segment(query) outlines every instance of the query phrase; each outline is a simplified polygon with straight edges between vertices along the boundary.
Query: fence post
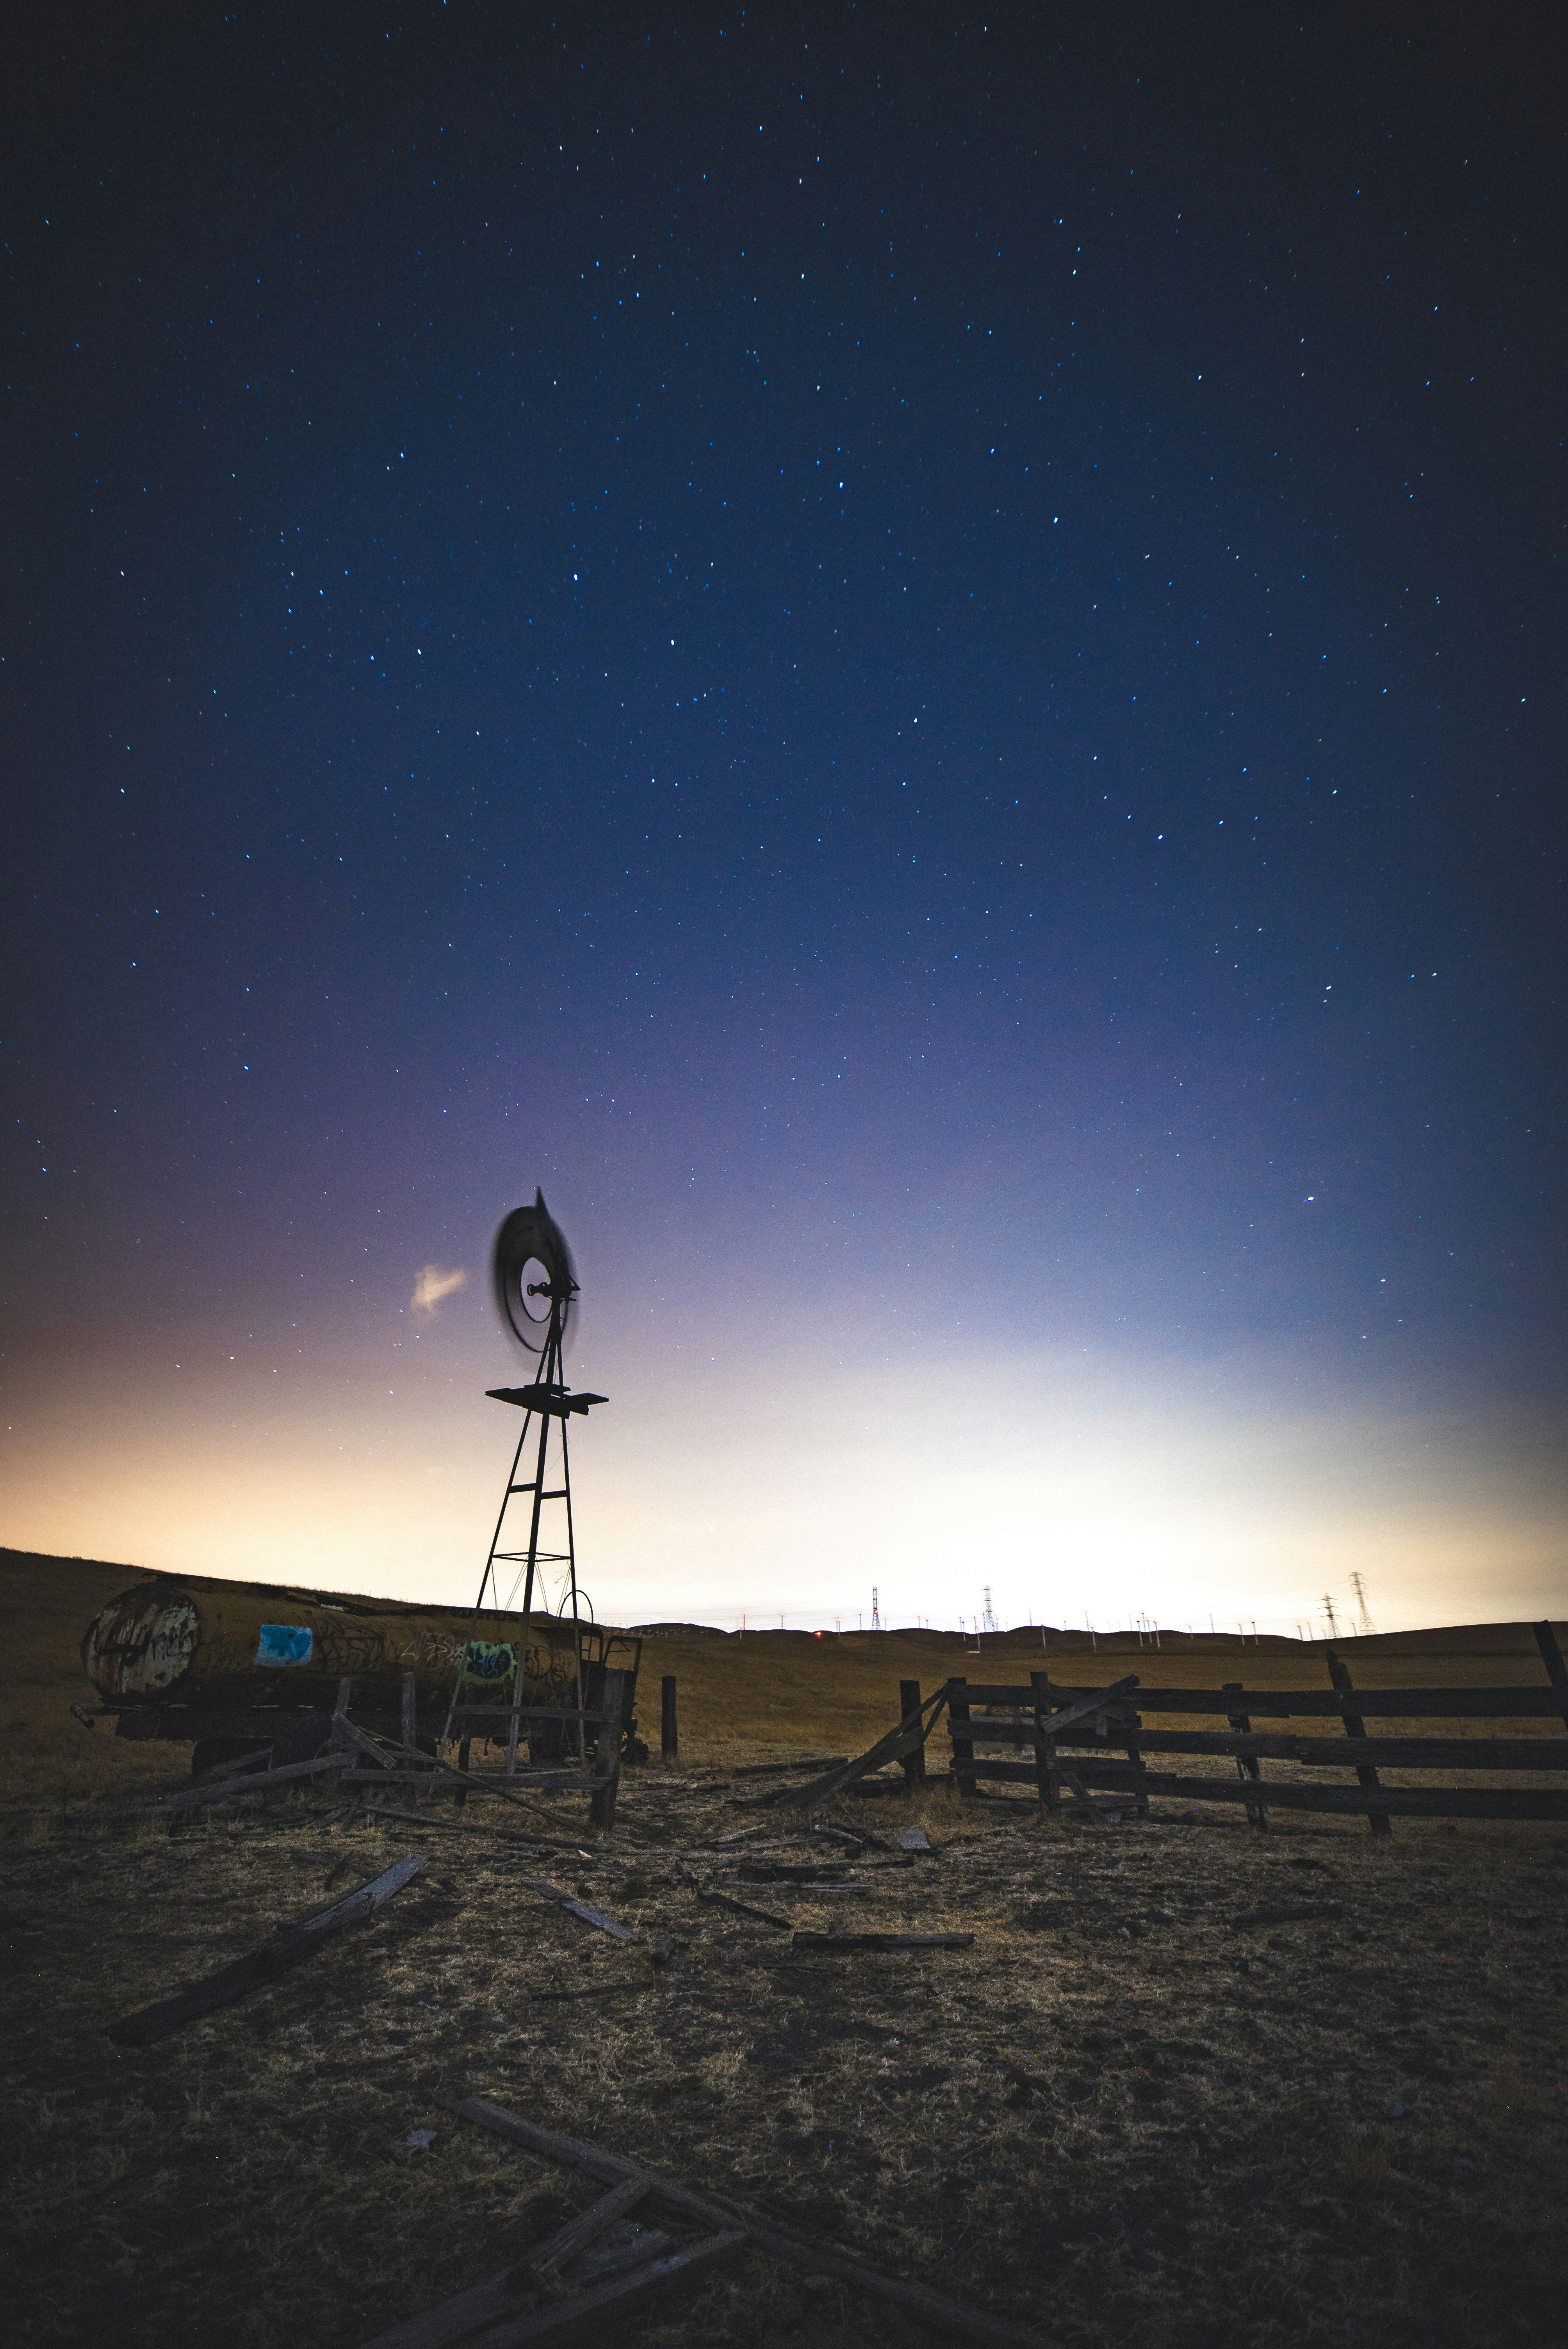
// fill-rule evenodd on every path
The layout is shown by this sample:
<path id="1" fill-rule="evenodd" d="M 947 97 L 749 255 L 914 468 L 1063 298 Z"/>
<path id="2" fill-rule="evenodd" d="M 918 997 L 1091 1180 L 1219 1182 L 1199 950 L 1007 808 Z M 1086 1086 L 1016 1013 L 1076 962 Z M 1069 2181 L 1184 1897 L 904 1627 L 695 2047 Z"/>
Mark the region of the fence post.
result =
<path id="1" fill-rule="evenodd" d="M 1262 1782 L 1261 1764 L 1253 1757 L 1238 1755 L 1236 1761 L 1238 1775 L 1243 1782 Z M 1268 1832 L 1269 1824 L 1266 1807 L 1261 1802 L 1256 1805 L 1249 1803 L 1246 1807 L 1249 1819 L 1259 1831 Z M 1250 1734 L 1252 1730 L 1250 1715 L 1233 1709 L 1228 1715 L 1229 1728 L 1242 1734 Z M 1241 1699 L 1243 1693 L 1242 1682 L 1222 1683 L 1222 1690 L 1224 1696 Z"/>
<path id="2" fill-rule="evenodd" d="M 972 1764 L 974 1759 L 974 1744 L 967 1734 L 970 1720 L 966 1677 L 950 1679 L 948 1709 L 954 1769 L 961 1763 Z M 957 1779 L 961 1799 L 975 1799 L 978 1794 L 977 1782 L 971 1776 L 965 1775 Z"/>
<path id="3" fill-rule="evenodd" d="M 663 1676 L 661 1682 L 661 1753 L 663 1760 L 673 1763 L 678 1760 L 678 1737 L 676 1700 L 677 1683 L 676 1676 Z"/>
<path id="4" fill-rule="evenodd" d="M 1546 1620 L 1534 1627 L 1534 1634 L 1547 1672 L 1563 1710 L 1564 1723 L 1568 1727 L 1568 1665 L 1564 1661 L 1550 1621 Z"/>
<path id="5" fill-rule="evenodd" d="M 923 1742 L 912 1753 L 902 1757 L 902 1765 L 907 1786 L 913 1790 L 926 1780 L 924 1749 Z M 907 1722 L 912 1713 L 918 1716 L 921 1706 L 921 1687 L 917 1680 L 900 1680 L 901 1720 Z"/>
<path id="6" fill-rule="evenodd" d="M 1333 1686 L 1342 1693 L 1352 1692 L 1353 1684 L 1348 1670 L 1333 1648 L 1326 1648 L 1325 1653 Z M 1362 1717 L 1346 1713 L 1341 1715 L 1347 1738 L 1367 1740 L 1367 1734 Z M 1368 1811 L 1369 1830 L 1375 1835 L 1388 1836 L 1391 1832 L 1391 1820 L 1386 1812 Z M 1380 1785 L 1376 1768 L 1358 1764 L 1356 1771 L 1362 1789 L 1376 1789 Z"/>
<path id="7" fill-rule="evenodd" d="M 624 1671 L 605 1671 L 600 1698 L 595 1757 L 596 1780 L 590 1807 L 590 1821 L 593 1826 L 608 1831 L 614 1825 L 622 1755 Z"/>
<path id="8" fill-rule="evenodd" d="M 1125 1749 L 1130 1769 L 1140 1778 L 1147 1776 L 1147 1764 L 1143 1757 L 1139 1733 L 1142 1726 L 1140 1714 L 1134 1714 L 1135 1724 Z M 1147 1819 L 1149 1816 L 1149 1795 L 1140 1785 L 1136 1796 L 1137 1816 Z"/>
<path id="9" fill-rule="evenodd" d="M 1055 1813 L 1061 1803 L 1054 1738 L 1048 1734 L 1046 1725 L 1053 1709 L 1049 1674 L 1045 1670 L 1030 1673 L 1035 1717 L 1034 1737 L 1038 1798 L 1047 1813 Z"/>
<path id="10" fill-rule="evenodd" d="M 417 1689 L 416 1675 L 413 1670 L 405 1670 L 402 1678 L 401 1702 L 401 1739 L 406 1747 L 414 1747 L 417 1740 Z"/>

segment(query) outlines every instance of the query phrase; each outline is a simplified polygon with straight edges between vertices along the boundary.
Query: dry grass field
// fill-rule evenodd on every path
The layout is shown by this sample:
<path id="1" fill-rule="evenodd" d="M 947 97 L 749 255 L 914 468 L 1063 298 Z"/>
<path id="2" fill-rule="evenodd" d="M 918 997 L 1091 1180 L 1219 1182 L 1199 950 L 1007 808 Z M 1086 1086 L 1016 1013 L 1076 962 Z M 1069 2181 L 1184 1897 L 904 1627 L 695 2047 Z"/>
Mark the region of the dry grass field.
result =
<path id="1" fill-rule="evenodd" d="M 614 1836 L 586 1837 L 580 1798 L 552 1802 L 540 1832 L 487 1802 L 434 1826 L 325 1823 L 321 1801 L 179 1827 L 134 1816 L 134 1801 L 182 1774 L 185 1749 L 117 1742 L 72 1720 L 79 1631 L 100 1602 L 138 1578 L 125 1567 L 0 1555 L 7 1674 L 0 1718 L 7 2317 L 21 2341 L 196 2349 L 219 2341 L 347 2349 L 519 2256 L 591 2189 L 454 2116 L 452 2102 L 476 2093 L 696 2184 L 732 2189 L 974 2307 L 1031 2323 L 1061 2349 L 1553 2347 L 1568 2335 L 1567 2152 L 1568 1829 L 1399 1821 L 1377 1840 L 1357 1821 L 1278 1813 L 1266 1837 L 1227 1806 L 1101 1828 L 1049 1824 L 1025 1800 L 961 1803 L 944 1783 L 911 1803 L 840 1798 L 826 1816 L 879 1837 L 920 1818 L 932 1857 L 867 1847 L 853 1862 L 860 1892 L 739 1884 L 712 1840 L 747 1826 L 811 1858 L 807 1821 L 754 1803 L 748 1764 L 860 1749 L 892 1722 L 900 1677 L 1022 1678 L 1041 1651 L 1038 1632 L 971 1649 L 934 1634 L 653 1640 L 645 1651 L 642 1716 L 656 1729 L 658 1675 L 679 1678 L 682 1762 L 628 1774 Z M 836 2285 L 748 2257 L 624 2332 L 630 2349 L 676 2343 L 910 2349 L 926 2334 Z M 107 2023 L 232 1957 L 413 1848 L 431 1864 L 373 1923 L 243 2002 L 142 2050 L 109 2042 Z M 1320 1650 L 1166 1640 L 1160 1651 L 1052 1635 L 1047 1664 L 1061 1682 L 1323 1686 Z M 1358 1686 L 1542 1681 L 1527 1626 L 1491 1626 L 1343 1645 Z M 968 1930 L 972 1950 L 821 1955 L 696 1895 L 720 1886 L 799 1927 Z M 641 1930 L 618 1945 L 527 1890 L 525 1875 L 547 1877 Z M 685 1944 L 657 1971 L 649 1952 L 666 1934 Z"/>

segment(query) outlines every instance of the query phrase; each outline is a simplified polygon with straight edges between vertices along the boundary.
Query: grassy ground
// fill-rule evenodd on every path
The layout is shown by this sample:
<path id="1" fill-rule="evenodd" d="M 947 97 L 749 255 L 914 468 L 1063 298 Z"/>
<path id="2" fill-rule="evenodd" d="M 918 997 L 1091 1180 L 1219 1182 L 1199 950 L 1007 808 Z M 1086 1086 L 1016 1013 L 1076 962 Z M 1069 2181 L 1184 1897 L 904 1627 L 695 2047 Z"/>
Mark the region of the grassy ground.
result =
<path id="1" fill-rule="evenodd" d="M 11 2122 L 5 2208 L 6 2311 L 25 2342 L 190 2349 L 219 2340 L 346 2349 L 514 2258 L 586 2196 L 581 2183 L 453 2117 L 450 2100 L 476 2092 L 696 2183 L 740 2190 L 957 2298 L 1034 2322 L 1064 2349 L 1544 2346 L 1563 2337 L 1568 1833 L 1404 1823 L 1375 1841 L 1360 1824 L 1282 1816 L 1265 1838 L 1236 1814 L 1094 1829 L 1047 1826 L 1031 1804 L 840 1801 L 831 1817 L 882 1836 L 919 1816 L 937 1851 L 907 1866 L 873 1848 L 854 1862 L 865 1891 L 834 1895 L 738 1882 L 732 1860 L 681 1857 L 748 1825 L 761 1845 L 792 1832 L 736 1768 L 791 1752 L 850 1752 L 889 1723 L 900 1676 L 936 1684 L 960 1660 L 918 1639 L 655 1642 L 644 1668 L 680 1678 L 683 1763 L 631 1775 L 613 1839 L 528 1857 L 466 1816 L 449 1830 L 323 1824 L 308 1805 L 178 1830 L 108 1814 L 102 1797 L 178 1775 L 183 1750 L 118 1744 L 69 1720 L 75 1640 L 93 1606 L 134 1576 L 54 1562 L 8 1651 L 33 1677 L 8 1703 L 2 1921 L 8 1961 L 0 2084 Z M 245 2002 L 142 2051 L 115 2047 L 105 2023 L 228 1959 L 414 1847 L 432 1864 L 372 1925 Z M 625 2333 L 630 2349 L 678 2341 L 818 2349 L 926 2338 L 844 2292 L 750 2258 Z M 1496 1628 L 1346 1651 L 1358 1682 L 1541 1679 L 1526 1633 Z M 972 1930 L 970 1951 L 819 1956 L 696 1897 L 721 1886 L 795 1926 Z M 1145 1655 L 1144 1680 L 1323 1684 L 1321 1654 L 1232 1652 Z M 527 1890 L 542 1873 L 642 1929 L 618 1946 Z M 1140 1668 L 1136 1650 L 1086 1661 L 1052 1646 L 1052 1676 L 1076 1684 Z M 1024 1648 L 967 1663 L 971 1679 L 1022 1673 Z M 656 1973 L 648 1951 L 667 1932 L 687 1945 Z M 576 1800 L 551 1805 L 562 1840 L 582 1825 Z"/>

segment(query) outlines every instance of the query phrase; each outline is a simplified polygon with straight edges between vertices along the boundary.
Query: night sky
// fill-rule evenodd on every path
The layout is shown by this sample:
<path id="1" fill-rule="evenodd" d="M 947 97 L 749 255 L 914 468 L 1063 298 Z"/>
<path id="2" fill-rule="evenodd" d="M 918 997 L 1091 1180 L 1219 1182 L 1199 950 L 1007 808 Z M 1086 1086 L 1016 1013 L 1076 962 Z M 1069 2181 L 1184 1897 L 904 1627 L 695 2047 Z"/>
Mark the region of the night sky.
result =
<path id="1" fill-rule="evenodd" d="M 998 1620 L 1318 1623 L 1360 1571 L 1378 1627 L 1563 1610 L 1563 18 L 1526 7 L 510 9 L 506 6 L 41 11 L 5 100 L 5 1541 L 22 1547 L 456 1599 L 475 1588 L 518 1422 L 482 1392 L 518 1374 L 487 1290 L 490 1237 L 537 1182 L 574 1247 L 584 1300 L 567 1376 L 613 1398 L 573 1439 L 583 1579 L 604 1616 L 827 1625 L 977 1615 L 989 1584 Z"/>

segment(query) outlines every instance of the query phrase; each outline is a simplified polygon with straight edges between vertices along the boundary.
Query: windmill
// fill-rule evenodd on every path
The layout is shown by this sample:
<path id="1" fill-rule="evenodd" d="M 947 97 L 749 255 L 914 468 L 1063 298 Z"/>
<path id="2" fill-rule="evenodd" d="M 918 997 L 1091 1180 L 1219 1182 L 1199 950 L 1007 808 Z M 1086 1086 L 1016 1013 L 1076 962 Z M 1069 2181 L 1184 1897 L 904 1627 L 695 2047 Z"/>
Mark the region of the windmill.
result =
<path id="1" fill-rule="evenodd" d="M 475 1604 L 476 1623 L 487 1601 L 510 1612 L 521 1586 L 524 1636 L 511 1661 L 514 1709 L 509 1741 L 508 1771 L 514 1771 L 529 1620 L 544 1573 L 562 1569 L 557 1612 L 565 1617 L 570 1607 L 578 1709 L 585 1702 L 582 1630 L 583 1597 L 577 1581 L 567 1432 L 568 1421 L 608 1399 L 599 1394 L 572 1392 L 562 1378 L 565 1340 L 580 1291 L 567 1243 L 537 1189 L 535 1202 L 509 1213 L 497 1232 L 492 1252 L 492 1283 L 502 1320 L 520 1349 L 537 1359 L 538 1375 L 524 1385 L 486 1391 L 490 1398 L 520 1409 L 524 1415 Z M 527 1502 L 526 1546 L 502 1547 L 503 1534 L 520 1499 Z M 504 1599 L 500 1588 L 504 1568 L 514 1569 Z M 560 1454 L 552 1483 L 552 1437 Z M 483 1651 L 483 1642 L 469 1642 L 469 1657 Z M 546 1504 L 562 1512 L 545 1521 Z M 451 1709 L 459 1710 L 461 1675 Z"/>

